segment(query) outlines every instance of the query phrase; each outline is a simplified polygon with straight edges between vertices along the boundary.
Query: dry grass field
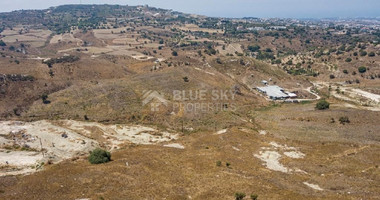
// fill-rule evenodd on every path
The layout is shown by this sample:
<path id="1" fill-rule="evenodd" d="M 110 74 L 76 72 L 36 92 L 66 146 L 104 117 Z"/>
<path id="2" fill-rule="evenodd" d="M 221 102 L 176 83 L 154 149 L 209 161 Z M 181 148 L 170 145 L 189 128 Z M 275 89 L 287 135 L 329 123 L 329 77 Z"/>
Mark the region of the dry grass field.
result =
<path id="1" fill-rule="evenodd" d="M 33 47 L 40 47 L 44 46 L 49 37 L 52 33 L 51 31 L 47 30 L 37 29 L 39 30 L 32 29 L 25 31 L 23 28 L 19 27 L 21 28 L 16 28 L 12 30 L 5 30 L 2 34 L 4 37 L 2 39 L 4 42 L 9 43 L 21 42 L 27 44 L 29 44 Z"/>
<path id="2" fill-rule="evenodd" d="M 2 177 L 3 198 L 10 199 L 47 199 L 70 199 L 87 198 L 96 199 L 100 198 L 109 199 L 142 198 L 165 199 L 232 199 L 235 192 L 241 192 L 258 194 L 261 199 L 374 199 L 378 196 L 379 172 L 377 160 L 379 153 L 378 139 L 379 127 L 375 122 L 364 119 L 379 116 L 375 111 L 362 117 L 363 112 L 355 110 L 342 111 L 334 106 L 330 111 L 313 111 L 314 104 L 297 105 L 297 112 L 287 115 L 289 109 L 294 110 L 295 106 L 287 105 L 256 111 L 252 110 L 257 125 L 247 124 L 237 127 L 230 127 L 225 131 L 217 132 L 201 132 L 183 136 L 173 143 L 182 145 L 184 149 L 165 147 L 164 145 L 128 146 L 114 153 L 112 162 L 92 167 L 84 158 L 51 166 L 46 166 L 46 170 L 25 177 L 19 182 L 16 178 Z M 352 123 L 344 125 L 329 122 L 330 118 L 348 114 Z M 265 151 L 278 153 L 281 158 L 271 157 L 267 164 L 255 156 Z M 272 165 L 279 165 L 287 168 L 289 172 L 275 171 Z M 60 198 L 52 194 L 60 192 Z M 302 157 L 295 157 L 297 151 Z M 366 123 L 361 128 L 358 123 Z M 221 161 L 221 166 L 217 166 L 217 161 Z M 82 185 L 92 183 L 87 188 Z M 350 132 L 346 132 L 348 125 Z M 301 132 L 294 132 L 295 128 Z"/>
<path id="3" fill-rule="evenodd" d="M 256 193 L 259 199 L 327 199 L 349 200 L 380 199 L 380 123 L 380 50 L 375 29 L 354 36 L 346 34 L 337 35 L 332 28 L 328 31 L 320 24 L 312 28 L 309 23 L 323 23 L 272 19 L 221 19 L 190 15 L 144 6 L 70 5 L 66 7 L 56 7 L 41 11 L 20 11 L 30 18 L 21 18 L 17 12 L 0 13 L 0 32 L 0 182 L 0 200 L 32 199 L 114 200 L 121 199 L 234 199 L 236 192 L 246 193 L 245 200 Z M 92 150 L 99 147 L 111 152 L 111 162 L 96 165 L 90 164 L 88 158 Z M 257 89 L 266 85 L 284 88 L 272 96 Z M 315 105 L 322 100 L 329 102 L 329 109 L 317 110 Z M 294 92 L 298 97 L 276 98 L 277 93 Z M 285 30 L 275 30 L 272 25 L 281 25 L 292 23 Z M 330 22 L 338 27 L 340 22 Z"/>

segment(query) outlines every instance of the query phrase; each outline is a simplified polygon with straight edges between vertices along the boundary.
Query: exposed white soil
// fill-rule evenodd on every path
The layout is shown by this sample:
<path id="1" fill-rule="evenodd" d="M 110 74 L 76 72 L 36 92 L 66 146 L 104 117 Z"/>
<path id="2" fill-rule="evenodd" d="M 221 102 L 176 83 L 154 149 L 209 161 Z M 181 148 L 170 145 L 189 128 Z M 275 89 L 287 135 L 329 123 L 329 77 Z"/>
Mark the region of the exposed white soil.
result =
<path id="1" fill-rule="evenodd" d="M 333 85 L 326 82 L 319 82 L 313 84 L 319 88 L 327 87 L 331 87 L 331 95 L 341 100 L 351 102 L 352 102 L 359 105 L 355 106 L 352 106 L 352 108 L 360 109 L 364 109 L 374 111 L 380 111 L 380 95 L 371 93 L 360 89 L 350 87 L 346 85 L 336 84 Z"/>
<path id="2" fill-rule="evenodd" d="M 288 157 L 297 159 L 304 158 L 305 154 L 301 153 L 303 152 L 293 151 L 289 151 L 291 152 L 284 152 L 284 156 L 285 155 Z"/>
<path id="3" fill-rule="evenodd" d="M 380 101 L 380 95 L 375 94 L 365 91 L 358 89 L 352 89 L 352 92 L 356 93 L 356 94 L 371 100 L 377 103 L 379 103 Z"/>
<path id="4" fill-rule="evenodd" d="M 216 132 L 217 135 L 226 133 L 227 131 L 227 129 L 223 129 Z"/>
<path id="5" fill-rule="evenodd" d="M 2 164 L 6 164 L 12 166 L 31 166 L 40 161 L 44 158 L 43 157 L 42 153 L 38 152 L 26 151 L 11 151 L 9 152 L 5 150 L 0 150 L 0 163 Z"/>
<path id="6" fill-rule="evenodd" d="M 201 71 L 205 73 L 210 75 L 215 76 L 215 73 L 209 72 L 196 67 L 193 69 L 195 69 L 199 71 Z"/>
<path id="7" fill-rule="evenodd" d="M 237 151 L 240 151 L 240 149 L 236 147 L 232 146 L 233 149 Z"/>
<path id="8" fill-rule="evenodd" d="M 276 148 L 282 150 L 280 149 L 285 150 L 296 150 L 296 148 L 294 147 L 289 147 L 286 145 L 282 145 L 275 142 L 271 142 L 268 144 L 272 145 L 272 147 Z"/>
<path id="9" fill-rule="evenodd" d="M 75 38 L 73 34 L 69 33 L 65 33 L 65 34 L 54 35 L 50 41 L 50 44 L 57 44 L 61 42 L 70 43 L 74 43 L 78 45 L 79 46 L 83 44 L 83 41 L 81 39 Z"/>
<path id="10" fill-rule="evenodd" d="M 110 145 L 111 149 L 115 148 L 120 144 L 126 143 L 145 144 L 152 144 L 162 142 L 170 141 L 178 138 L 178 134 L 174 134 L 164 131 L 160 131 L 154 128 L 136 125 L 135 126 L 123 125 L 104 125 L 99 123 L 93 122 L 82 122 L 70 120 L 61 121 L 63 126 L 82 134 L 90 138 L 95 128 L 102 133 L 104 137 Z"/>
<path id="11" fill-rule="evenodd" d="M 180 149 L 184 149 L 186 148 L 182 145 L 177 143 L 172 143 L 174 144 L 167 144 L 162 146 L 167 147 Z"/>
<path id="12" fill-rule="evenodd" d="M 312 184 L 307 182 L 303 182 L 304 184 L 311 188 L 315 190 L 322 191 L 324 190 L 320 187 L 320 186 L 316 184 Z"/>
<path id="13" fill-rule="evenodd" d="M 290 158 L 297 159 L 304 158 L 305 154 L 302 154 L 304 153 L 298 151 L 296 147 L 290 147 L 286 145 L 282 145 L 275 142 L 270 142 L 271 147 L 262 147 L 258 154 L 254 154 L 255 157 L 258 158 L 264 162 L 264 164 L 268 169 L 285 173 L 289 173 L 294 172 L 299 173 L 303 173 L 307 174 L 308 173 L 304 171 L 299 169 L 291 169 L 287 167 L 280 163 L 280 161 L 283 155 L 284 155 Z"/>
<path id="14" fill-rule="evenodd" d="M 267 133 L 268 132 L 264 130 L 260 130 L 259 133 L 261 135 L 266 135 Z"/>
<path id="15" fill-rule="evenodd" d="M 170 141 L 178 138 L 178 134 L 172 134 L 165 131 L 160 131 L 154 128 L 141 126 L 115 125 L 107 125 L 91 122 L 85 122 L 69 120 L 51 121 L 44 120 L 33 122 L 5 121 L 0 121 L 0 175 L 4 175 L 21 174 L 36 171 L 31 169 L 43 163 L 51 162 L 56 163 L 63 160 L 86 155 L 101 144 L 109 150 L 118 149 L 120 145 L 132 143 L 139 144 L 153 144 L 161 142 Z"/>
<path id="16" fill-rule="evenodd" d="M 290 172 L 291 170 L 281 164 L 279 161 L 282 155 L 275 151 L 260 151 L 259 154 L 257 154 L 253 155 L 266 163 L 264 165 L 269 169 L 274 171 L 278 171 L 286 173 Z"/>

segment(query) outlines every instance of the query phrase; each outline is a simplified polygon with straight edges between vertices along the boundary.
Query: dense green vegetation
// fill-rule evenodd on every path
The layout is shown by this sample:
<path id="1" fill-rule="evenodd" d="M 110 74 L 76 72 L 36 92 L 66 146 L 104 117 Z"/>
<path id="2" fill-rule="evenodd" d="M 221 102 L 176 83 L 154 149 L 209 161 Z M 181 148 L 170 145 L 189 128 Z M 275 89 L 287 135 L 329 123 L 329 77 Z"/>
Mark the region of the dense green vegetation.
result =
<path id="1" fill-rule="evenodd" d="M 97 164 L 106 163 L 110 161 L 111 161 L 111 156 L 110 152 L 108 152 L 104 150 L 98 148 L 98 149 L 93 150 L 90 154 L 90 155 L 88 159 L 91 164 Z"/>
<path id="2" fill-rule="evenodd" d="M 44 61 L 43 62 L 43 63 L 48 65 L 50 67 L 54 66 L 53 65 L 53 64 L 60 63 L 72 63 L 78 61 L 80 58 L 79 57 L 70 55 L 71 56 L 65 56 L 58 58 L 52 58 L 48 60 Z"/>
<path id="3" fill-rule="evenodd" d="M 6 46 L 6 43 L 2 40 L 0 40 L 0 46 Z"/>
<path id="4" fill-rule="evenodd" d="M 359 73 L 365 73 L 367 70 L 368 69 L 364 66 L 362 66 L 358 68 Z"/>
<path id="5" fill-rule="evenodd" d="M 316 109 L 321 110 L 329 109 L 330 103 L 325 100 L 320 100 L 316 105 Z"/>

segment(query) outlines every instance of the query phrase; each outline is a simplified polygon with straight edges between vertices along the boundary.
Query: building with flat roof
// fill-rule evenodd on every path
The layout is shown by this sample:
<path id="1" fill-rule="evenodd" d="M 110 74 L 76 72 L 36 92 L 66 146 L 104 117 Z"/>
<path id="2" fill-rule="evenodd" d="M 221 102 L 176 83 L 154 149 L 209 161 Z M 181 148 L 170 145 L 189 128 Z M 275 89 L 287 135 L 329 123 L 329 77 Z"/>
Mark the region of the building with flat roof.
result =
<path id="1" fill-rule="evenodd" d="M 270 99 L 277 100 L 281 99 L 294 98 L 298 96 L 294 93 L 288 92 L 286 91 L 282 88 L 276 85 L 271 85 L 269 86 L 261 87 L 257 87 L 257 90 L 262 93 L 266 94 Z"/>

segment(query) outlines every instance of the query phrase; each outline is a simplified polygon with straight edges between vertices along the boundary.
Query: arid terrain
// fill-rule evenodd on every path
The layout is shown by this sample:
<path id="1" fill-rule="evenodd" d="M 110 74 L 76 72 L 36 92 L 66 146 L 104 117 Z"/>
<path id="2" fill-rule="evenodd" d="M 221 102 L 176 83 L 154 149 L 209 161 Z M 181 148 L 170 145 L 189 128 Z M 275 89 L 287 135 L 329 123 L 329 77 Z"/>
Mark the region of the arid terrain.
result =
<path id="1" fill-rule="evenodd" d="M 380 23 L 379 19 L 346 21 L 301 21 L 273 19 L 226 19 L 187 14 L 147 6 L 65 5 L 42 10 L 23 10 L 0 14 L 0 199 L 92 199 L 234 199 L 236 193 L 244 193 L 247 200 L 252 193 L 258 195 L 258 199 L 380 199 Z M 88 159 L 91 152 L 99 148 L 111 152 L 111 161 L 103 164 L 91 164 Z M 320 109 L 320 102 L 326 102 L 328 106 Z"/>

